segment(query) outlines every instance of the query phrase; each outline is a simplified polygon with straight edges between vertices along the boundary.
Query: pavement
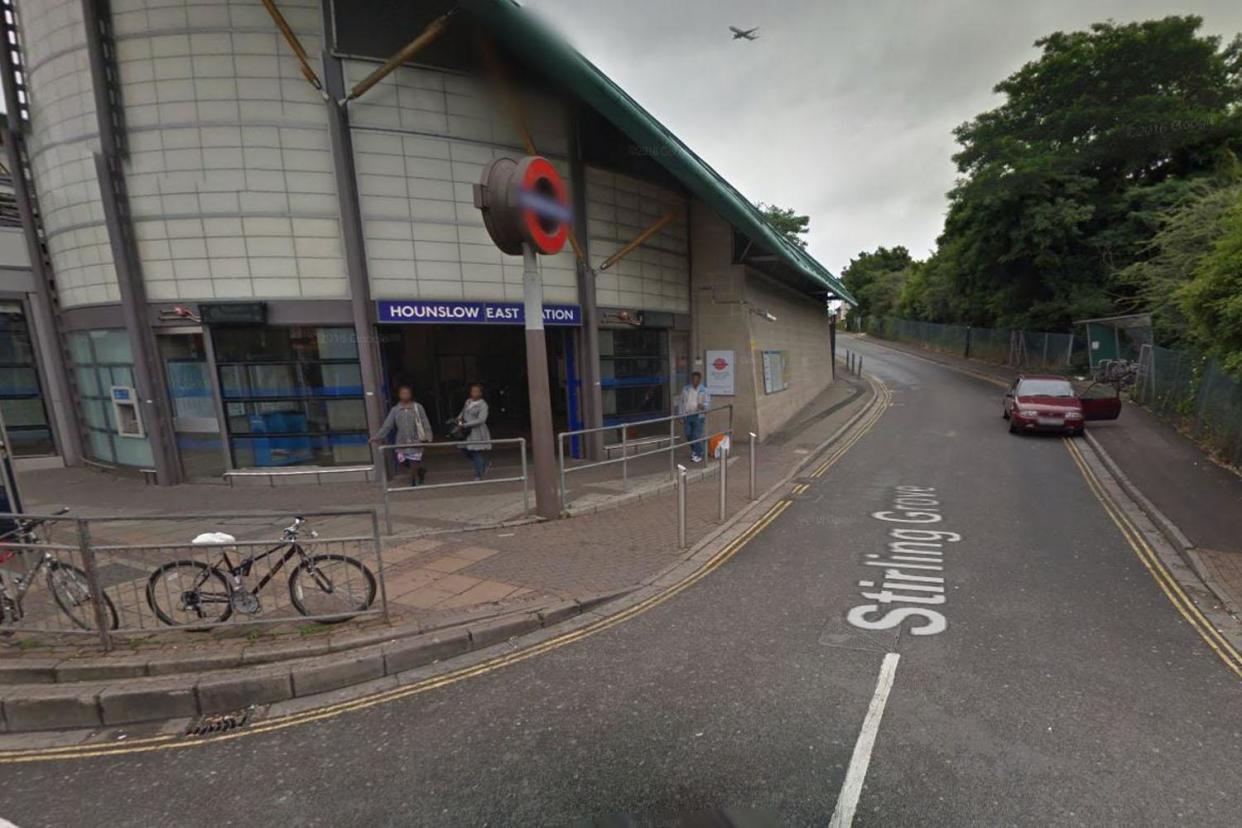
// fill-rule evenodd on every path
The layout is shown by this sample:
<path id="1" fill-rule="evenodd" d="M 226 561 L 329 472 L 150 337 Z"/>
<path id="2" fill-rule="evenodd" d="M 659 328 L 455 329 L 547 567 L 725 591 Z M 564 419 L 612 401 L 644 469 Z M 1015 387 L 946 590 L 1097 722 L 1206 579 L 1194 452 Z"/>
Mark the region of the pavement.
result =
<path id="1" fill-rule="evenodd" d="M 101 724 L 155 717 L 162 708 L 129 707 L 110 713 L 94 701 L 119 691 L 169 690 L 167 683 L 150 680 L 178 673 L 182 688 L 218 679 L 201 673 L 303 658 L 348 659 L 350 651 L 413 638 L 394 664 L 406 669 L 420 640 L 429 660 L 447 655 L 440 639 L 449 628 L 467 632 L 462 651 L 471 649 L 471 624 L 503 616 L 541 619 L 624 593 L 683 560 L 688 551 L 679 548 L 675 493 L 668 486 L 668 455 L 633 458 L 623 491 L 620 464 L 572 475 L 574 518 L 386 538 L 380 563 L 371 541 L 371 517 L 365 514 L 310 520 L 324 537 L 302 541 L 309 554 L 349 554 L 383 574 L 388 618 L 360 618 L 339 627 L 308 623 L 290 606 L 283 578 L 260 593 L 262 612 L 208 632 L 173 630 L 159 622 L 147 604 L 149 573 L 163 561 L 202 556 L 186 542 L 204 529 L 228 531 L 242 540 L 275 540 L 289 516 L 255 515 L 255 505 L 301 513 L 309 509 L 366 506 L 376 485 L 342 484 L 268 488 L 188 485 L 165 489 L 76 469 L 45 472 L 22 478 L 30 511 L 69 504 L 72 516 L 112 516 L 91 525 L 92 542 L 117 545 L 97 552 L 97 566 L 121 620 L 116 651 L 103 657 L 95 640 L 67 634 L 18 632 L 0 640 L 0 688 L 14 706 L 47 694 L 46 681 L 75 694 L 71 704 L 21 718 L 20 730 L 77 724 L 83 708 L 94 709 Z M 866 383 L 844 377 L 807 406 L 797 419 L 756 452 L 756 485 L 760 493 L 784 477 L 873 398 Z M 687 489 L 687 547 L 719 529 L 719 462 L 691 465 L 681 448 L 676 458 L 693 469 Z M 748 446 L 741 445 L 727 480 L 726 514 L 730 518 L 748 505 Z M 419 502 L 424 523 L 477 497 L 474 489 L 432 490 Z M 53 630 L 67 625 L 45 590 L 32 590 L 25 603 L 28 623 L 42 617 Z M 73 546 L 69 519 L 54 524 L 45 542 Z M 200 518 L 179 519 L 167 513 L 203 512 L 215 508 L 232 514 L 208 525 Z M 273 558 L 257 566 L 246 583 L 251 588 L 269 573 Z M 339 679 L 372 677 L 369 665 Z M 296 668 L 294 678 L 285 695 L 297 693 Z M 20 729 L 11 715 L 8 730 Z M 117 517 L 119 508 L 134 518 Z"/>
<path id="2" fill-rule="evenodd" d="M 462 669 L 425 673 L 387 691 L 287 720 L 262 718 L 215 738 L 186 739 L 170 731 L 89 749 L 0 754 L 6 781 L 0 816 L 22 827 L 83 823 L 118 825 L 539 825 L 722 824 L 821 825 L 1236 825 L 1242 802 L 1242 664 L 1214 645 L 1190 608 L 1173 602 L 1179 588 L 1141 551 L 1146 545 L 1111 498 L 1123 498 L 1083 441 L 1009 435 L 999 417 L 995 387 L 935 364 L 863 341 L 856 346 L 891 395 L 889 410 L 843 454 L 791 483 L 774 509 L 726 548 L 714 566 L 686 579 L 662 599 L 638 602 L 610 621 L 549 628 L 484 652 Z"/>
<path id="3" fill-rule="evenodd" d="M 1213 591 L 1224 606 L 1235 615 L 1242 614 L 1242 474 L 1220 464 L 1190 438 L 1144 408 L 1127 400 L 1120 419 L 1087 424 L 1090 437 L 1114 464 L 1132 490 L 1131 494 L 1151 508 L 1153 519 Z M 854 336 L 846 336 L 842 348 L 859 350 L 859 343 L 870 342 L 1008 382 L 1017 375 L 1014 369 L 977 360 L 970 360 L 905 344 Z"/>

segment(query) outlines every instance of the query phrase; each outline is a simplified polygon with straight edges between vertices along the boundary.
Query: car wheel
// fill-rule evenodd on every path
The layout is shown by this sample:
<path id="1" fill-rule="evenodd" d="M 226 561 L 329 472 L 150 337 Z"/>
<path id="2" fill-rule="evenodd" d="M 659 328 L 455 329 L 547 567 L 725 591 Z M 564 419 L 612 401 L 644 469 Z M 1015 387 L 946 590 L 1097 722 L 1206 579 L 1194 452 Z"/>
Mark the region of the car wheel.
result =
<path id="1" fill-rule="evenodd" d="M 1084 436 L 1085 428 L 1081 426 L 1072 431 L 1072 437 L 1078 437 L 1080 438 Z"/>
<path id="2" fill-rule="evenodd" d="M 1003 420 L 1009 420 L 1010 418 L 1009 412 L 1007 408 L 1003 408 L 1002 415 Z"/>
<path id="3" fill-rule="evenodd" d="M 1018 432 L 1019 430 L 1015 421 L 1010 417 L 1008 427 L 1009 433 L 1014 434 Z"/>

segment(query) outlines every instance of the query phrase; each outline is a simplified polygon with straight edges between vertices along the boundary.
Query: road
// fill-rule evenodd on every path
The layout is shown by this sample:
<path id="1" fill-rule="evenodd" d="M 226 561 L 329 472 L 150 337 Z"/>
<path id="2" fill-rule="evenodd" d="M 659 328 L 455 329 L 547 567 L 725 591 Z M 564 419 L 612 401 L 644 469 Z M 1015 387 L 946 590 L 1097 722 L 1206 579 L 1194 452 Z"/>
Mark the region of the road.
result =
<path id="1" fill-rule="evenodd" d="M 1092 494 L 1062 439 L 1008 435 L 1001 419 L 997 388 L 918 359 L 863 342 L 850 344 L 892 393 L 892 406 L 867 435 L 726 565 L 675 597 L 617 626 L 528 660 L 419 695 L 298 727 L 185 750 L 7 766 L 0 815 L 23 828 L 39 825 L 559 825 L 628 818 L 656 825 L 721 806 L 755 816 L 750 824 L 824 825 L 845 788 L 858 794 L 854 825 L 1237 825 L 1242 796 L 1242 685 L 1171 606 Z"/>

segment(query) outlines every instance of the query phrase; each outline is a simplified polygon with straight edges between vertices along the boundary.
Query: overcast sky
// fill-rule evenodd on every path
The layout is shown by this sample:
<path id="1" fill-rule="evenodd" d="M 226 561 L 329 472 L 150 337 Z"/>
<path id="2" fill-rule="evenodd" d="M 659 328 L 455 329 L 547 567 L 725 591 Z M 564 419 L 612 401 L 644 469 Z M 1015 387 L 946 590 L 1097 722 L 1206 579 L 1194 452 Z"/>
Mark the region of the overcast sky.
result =
<path id="1" fill-rule="evenodd" d="M 902 243 L 919 259 L 932 250 L 943 221 L 945 195 L 954 181 L 952 128 L 1001 100 L 990 91 L 997 82 L 1037 55 L 1033 41 L 1052 31 L 1081 29 L 1100 20 L 1130 21 L 1192 12 L 1205 18 L 1204 31 L 1231 40 L 1242 28 L 1242 0 L 935 0 L 783 0 L 768 2 L 733 0 L 524 0 L 525 5 L 550 19 L 585 54 L 748 197 L 794 208 L 811 216 L 810 251 L 836 274 L 861 250 Z M 732 41 L 727 26 L 761 27 L 757 42 Z"/>

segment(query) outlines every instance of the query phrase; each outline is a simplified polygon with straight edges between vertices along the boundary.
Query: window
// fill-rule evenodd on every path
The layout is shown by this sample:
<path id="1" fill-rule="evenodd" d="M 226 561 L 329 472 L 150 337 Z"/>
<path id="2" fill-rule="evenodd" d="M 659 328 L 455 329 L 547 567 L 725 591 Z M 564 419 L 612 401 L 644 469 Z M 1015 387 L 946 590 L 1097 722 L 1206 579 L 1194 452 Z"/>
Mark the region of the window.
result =
<path id="1" fill-rule="evenodd" d="M 123 330 L 94 330 L 70 334 L 68 338 L 74 376 L 78 391 L 82 426 L 85 439 L 84 450 L 88 457 L 102 463 L 149 468 L 154 464 L 149 441 L 144 437 L 124 436 L 119 433 L 112 403 L 112 388 L 116 386 L 134 388 L 133 362 L 127 333 Z M 148 430 L 151 424 L 144 423 Z"/>
<path id="2" fill-rule="evenodd" d="M 0 406 L 12 451 L 15 456 L 47 455 L 56 453 L 42 396 L 30 333 L 23 307 L 20 302 L 0 302 Z"/>
<path id="3" fill-rule="evenodd" d="M 1068 381 L 1055 379 L 1022 379 L 1018 386 L 1017 395 L 1025 396 L 1075 397 L 1074 390 Z"/>
<path id="4" fill-rule="evenodd" d="M 352 328 L 295 326 L 285 327 L 256 326 L 214 329 L 213 333 L 220 384 L 234 465 L 239 468 L 296 465 L 343 465 L 371 462 L 356 335 Z"/>
<path id="5" fill-rule="evenodd" d="M 667 331 L 648 329 L 600 330 L 601 383 L 603 390 L 604 421 L 607 425 L 660 417 L 669 414 L 668 394 L 669 368 Z"/>

